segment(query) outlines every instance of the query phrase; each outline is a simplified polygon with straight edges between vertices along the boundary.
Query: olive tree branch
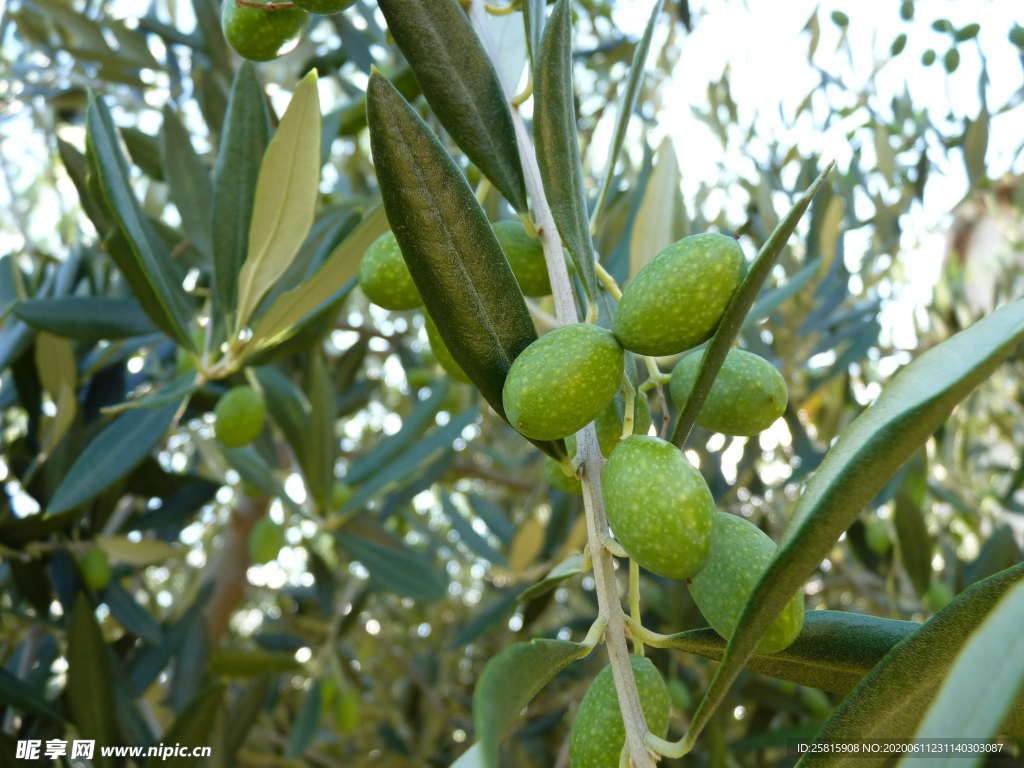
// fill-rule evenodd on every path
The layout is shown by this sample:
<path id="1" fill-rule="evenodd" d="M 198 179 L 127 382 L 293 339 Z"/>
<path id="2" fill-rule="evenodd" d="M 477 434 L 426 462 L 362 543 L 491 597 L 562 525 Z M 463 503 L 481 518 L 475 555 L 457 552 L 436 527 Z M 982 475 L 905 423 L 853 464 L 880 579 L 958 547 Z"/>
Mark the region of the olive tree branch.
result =
<path id="1" fill-rule="evenodd" d="M 592 422 L 576 434 L 588 538 L 599 610 L 598 621 L 606 623 L 604 635 L 625 730 L 625 746 L 635 768 L 654 768 L 655 761 L 645 744 L 648 731 L 627 649 L 625 618 L 618 589 L 612 555 L 604 545 L 609 529 L 602 498 L 600 478 L 603 461 L 599 448 L 595 426 Z M 561 241 L 542 182 L 534 145 L 516 105 L 510 104 L 511 111 L 527 189 L 537 230 L 543 247 L 558 320 L 564 324 L 578 322 L 579 315 Z M 483 22 L 485 12 L 483 0 L 473 0 L 470 7 L 470 16 L 484 47 L 492 61 L 497 61 L 494 45 Z"/>

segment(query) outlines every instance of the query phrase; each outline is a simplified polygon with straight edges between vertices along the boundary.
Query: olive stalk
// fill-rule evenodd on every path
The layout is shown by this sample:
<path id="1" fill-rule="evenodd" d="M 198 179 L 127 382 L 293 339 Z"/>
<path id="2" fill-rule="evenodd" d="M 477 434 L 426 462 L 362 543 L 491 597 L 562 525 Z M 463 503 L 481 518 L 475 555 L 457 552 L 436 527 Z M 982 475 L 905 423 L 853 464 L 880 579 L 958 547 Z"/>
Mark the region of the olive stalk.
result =
<path id="1" fill-rule="evenodd" d="M 600 478 L 603 460 L 599 447 L 595 426 L 592 422 L 577 433 L 578 456 L 581 462 L 580 474 L 595 587 L 599 610 L 598 620 L 606 623 L 604 635 L 625 730 L 625 745 L 635 768 L 655 768 L 655 761 L 648 749 L 646 739 L 650 734 L 645 720 L 627 647 L 625 621 L 611 552 L 603 545 L 610 532 L 602 500 Z M 543 248 L 558 320 L 564 324 L 578 322 L 579 315 L 559 234 L 545 192 L 533 143 L 515 104 L 509 103 L 529 197 L 532 202 L 533 215 Z M 470 7 L 470 17 L 492 62 L 497 62 L 495 49 L 483 23 L 485 11 L 483 0 L 473 0 Z"/>

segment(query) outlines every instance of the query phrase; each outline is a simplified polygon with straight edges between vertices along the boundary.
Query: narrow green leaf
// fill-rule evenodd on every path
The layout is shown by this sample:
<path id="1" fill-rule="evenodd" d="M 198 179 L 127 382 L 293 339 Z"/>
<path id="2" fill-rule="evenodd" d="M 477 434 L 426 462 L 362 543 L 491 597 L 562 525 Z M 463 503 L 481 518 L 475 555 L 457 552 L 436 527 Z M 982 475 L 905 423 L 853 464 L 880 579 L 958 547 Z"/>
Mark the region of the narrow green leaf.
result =
<path id="1" fill-rule="evenodd" d="M 164 181 L 165 179 L 161 158 L 160 146 L 157 138 L 136 128 L 127 126 L 120 129 L 119 132 L 127 150 L 130 160 L 146 175 L 155 181 Z"/>
<path id="2" fill-rule="evenodd" d="M 339 511 L 344 515 L 358 510 L 381 493 L 397 486 L 414 476 L 433 458 L 445 451 L 451 450 L 452 444 L 466 427 L 477 419 L 479 415 L 478 408 L 474 407 L 450 420 L 447 424 L 430 432 L 420 441 L 406 450 L 380 471 L 376 472 L 366 481 L 360 484 L 357 493 Z"/>
<path id="3" fill-rule="evenodd" d="M 171 423 L 179 406 L 177 402 L 159 409 L 127 411 L 108 424 L 84 449 L 69 469 L 50 501 L 46 515 L 53 516 L 68 511 L 92 499 L 140 464 L 160 442 Z"/>
<path id="4" fill-rule="evenodd" d="M 446 379 L 442 379 L 435 383 L 429 395 L 415 404 L 412 410 L 403 418 L 401 430 L 377 442 L 372 449 L 362 456 L 353 459 L 345 475 L 345 482 L 354 485 L 361 483 L 386 467 L 410 445 L 422 435 L 426 429 L 434 424 L 434 417 L 441 407 L 450 387 Z"/>
<path id="5" fill-rule="evenodd" d="M 514 208 L 525 212 L 527 208 L 525 183 L 509 105 L 496 72 L 468 18 L 459 5 L 451 0 L 379 0 L 378 4 L 387 21 L 388 28 L 412 68 L 428 102 L 446 130 L 468 157 L 492 182 Z"/>
<path id="6" fill-rule="evenodd" d="M 92 98 L 87 113 L 87 145 L 95 165 L 95 170 L 103 195 L 118 221 L 124 240 L 137 267 L 138 273 L 149 288 L 149 295 L 139 297 L 145 307 L 145 300 L 151 297 L 157 301 L 165 322 L 157 324 L 168 331 L 179 344 L 191 349 L 194 345 L 188 330 L 193 312 L 166 249 L 142 211 L 129 183 L 127 166 L 117 141 L 117 135 L 108 109 L 101 99 Z"/>
<path id="7" fill-rule="evenodd" d="M 632 226 L 629 251 L 629 275 L 633 276 L 663 249 L 675 241 L 675 205 L 681 178 L 672 140 L 667 137 L 658 149 L 656 161 Z"/>
<path id="8" fill-rule="evenodd" d="M 558 230 L 570 250 L 577 271 L 589 295 L 596 297 L 598 293 L 593 251 L 578 141 L 572 74 L 572 19 L 570 0 L 558 0 L 544 30 L 540 58 L 534 69 L 534 129 L 538 162 L 546 195 Z"/>
<path id="9" fill-rule="evenodd" d="M 499 744 L 508 734 L 518 719 L 521 711 L 540 690 L 559 672 L 572 662 L 587 655 L 590 649 L 584 645 L 568 641 L 549 639 L 535 639 L 529 642 L 518 643 L 502 651 L 488 662 L 476 683 L 473 699 L 473 718 L 483 764 L 487 768 L 497 768 Z"/>
<path id="10" fill-rule="evenodd" d="M 231 90 L 214 173 L 212 210 L 213 282 L 215 301 L 215 318 L 223 314 L 233 318 L 237 303 L 237 277 L 245 261 L 260 164 L 270 140 L 271 128 L 265 96 L 252 64 L 247 62 L 237 70 Z M 231 326 L 231 321 L 225 321 L 224 326 Z"/>
<path id="11" fill-rule="evenodd" d="M 318 351 L 310 358 L 309 385 L 309 396 L 311 411 L 316 416 L 311 421 L 307 437 L 306 462 L 304 466 L 306 483 L 320 510 L 324 512 L 332 507 L 332 494 L 334 483 L 334 467 L 338 449 L 338 440 L 335 434 L 336 410 L 335 391 L 322 352 Z"/>
<path id="12" fill-rule="evenodd" d="M 82 341 L 93 342 L 103 339 L 114 340 L 153 333 L 157 330 L 137 301 L 129 298 L 62 296 L 64 297 L 31 299 L 17 303 L 13 310 L 16 316 L 35 329 Z"/>
<path id="13" fill-rule="evenodd" d="M 628 79 L 620 100 L 616 122 L 607 162 L 596 202 L 590 216 L 590 224 L 592 232 L 603 210 L 614 175 L 617 163 L 630 121 L 634 111 L 644 78 L 647 57 L 649 53 L 654 30 L 664 4 L 664 0 L 657 0 L 653 6 L 643 35 L 634 48 Z M 678 164 L 673 164 L 674 171 L 678 175 Z M 524 8 L 529 7 L 530 3 L 526 2 Z"/>
<path id="14" fill-rule="evenodd" d="M 0 704 L 11 707 L 27 715 L 39 716 L 60 723 L 64 721 L 65 717 L 57 703 L 46 699 L 42 690 L 38 690 L 33 686 L 17 678 L 6 669 L 0 666 Z"/>
<path id="15" fill-rule="evenodd" d="M 1019 631 L 1024 624 L 1024 583 L 1017 583 L 1003 596 L 964 644 L 916 733 L 917 739 L 989 739 L 997 734 L 1011 708 L 1019 699 L 1024 681 L 1024 635 Z M 965 763 L 962 755 L 943 755 L 937 759 L 933 757 L 907 756 L 900 762 L 901 768 L 919 768 L 925 764 L 939 768 L 973 767 L 981 764 L 988 757 L 980 752 L 969 756 Z"/>
<path id="16" fill-rule="evenodd" d="M 523 18 L 531 73 L 535 68 L 539 59 L 543 32 L 545 24 L 546 0 L 523 0 Z"/>
<path id="17" fill-rule="evenodd" d="M 830 716 L 817 736 L 815 741 L 836 743 L 876 739 L 885 740 L 912 739 L 965 642 L 973 634 L 1004 596 L 1024 581 L 1024 563 L 972 586 L 910 636 L 896 645 L 849 694 Z M 889 755 L 867 756 L 861 754 L 806 754 L 798 764 L 798 768 L 879 768 L 892 763 Z M 1019 701 L 1011 716 L 1014 726 L 1006 730 L 1019 737 L 1024 707 Z"/>
<path id="18" fill-rule="evenodd" d="M 492 563 L 503 564 L 507 562 L 506 558 L 489 544 L 486 539 L 474 530 L 470 521 L 465 518 L 452 500 L 450 494 L 444 493 L 442 497 L 442 507 L 459 539 L 470 551 Z"/>
<path id="19" fill-rule="evenodd" d="M 268 411 L 273 421 L 281 431 L 300 465 L 304 467 L 306 459 L 305 442 L 310 430 L 311 410 L 309 401 L 299 388 L 276 366 L 261 366 L 253 370 L 266 401 Z"/>
<path id="20" fill-rule="evenodd" d="M 255 346 L 261 350 L 285 341 L 296 330 L 302 320 L 329 303 L 357 277 L 361 259 L 366 249 L 375 239 L 388 230 L 388 224 L 383 207 L 377 206 L 368 213 L 359 224 L 334 250 L 319 269 L 303 283 L 277 297 L 256 323 L 253 333 Z"/>
<path id="21" fill-rule="evenodd" d="M 802 632 L 790 647 L 778 653 L 769 655 L 754 653 L 746 664 L 747 669 L 758 673 L 831 692 L 844 693 L 851 689 L 899 642 L 916 632 L 922 626 L 915 622 L 895 620 L 848 612 L 820 610 L 806 612 Z M 713 629 L 705 628 L 678 633 L 656 643 L 657 647 L 676 649 L 719 661 L 725 652 L 726 642 Z"/>
<path id="22" fill-rule="evenodd" d="M 452 356 L 494 409 L 504 418 L 502 389 L 509 367 L 521 351 L 537 337 L 520 288 L 486 217 L 466 179 L 431 130 L 385 78 L 374 73 L 368 87 L 368 111 L 373 157 L 388 218 L 424 303 Z M 546 450 L 556 453 L 558 449 L 546 444 Z"/>
<path id="23" fill-rule="evenodd" d="M 782 250 L 821 185 L 833 168 L 832 162 L 816 179 L 777 226 L 762 247 L 743 280 L 734 293 L 711 340 L 706 346 L 697 378 L 685 405 L 681 410 L 672 433 L 672 442 L 680 446 L 684 444 L 702 407 L 717 374 L 729 351 L 743 327 L 745 320 Z"/>
<path id="24" fill-rule="evenodd" d="M 922 596 L 926 593 L 931 580 L 933 543 L 929 534 L 922 504 L 927 485 L 927 461 L 925 452 L 921 450 L 907 463 L 907 472 L 901 487 L 896 493 L 893 517 L 901 561 L 918 595 Z"/>
<path id="25" fill-rule="evenodd" d="M 426 602 L 441 599 L 447 592 L 448 578 L 444 571 L 426 554 L 406 547 L 396 548 L 385 546 L 356 535 L 338 533 L 335 538 L 354 560 L 358 560 L 370 574 L 371 580 L 380 586 L 399 595 Z"/>
<path id="26" fill-rule="evenodd" d="M 237 764 L 237 754 L 264 707 L 273 678 L 269 675 L 265 674 L 254 681 L 240 692 L 229 714 L 226 727 L 225 750 L 225 765 L 232 765 Z"/>
<path id="27" fill-rule="evenodd" d="M 162 639 L 162 633 L 159 625 L 149 612 L 142 608 L 128 592 L 117 581 L 111 581 L 103 591 L 102 597 L 114 618 L 128 631 L 152 645 L 158 645 Z"/>
<path id="28" fill-rule="evenodd" d="M 67 657 L 68 664 L 66 694 L 69 714 L 78 732 L 102 745 L 115 745 L 120 743 L 115 718 L 115 708 L 109 651 L 104 642 L 101 630 L 95 618 L 93 606 L 84 593 L 78 592 L 69 621 Z M 102 756 L 98 748 L 92 763 L 99 768 L 114 768 L 114 759 Z"/>
<path id="29" fill-rule="evenodd" d="M 194 149 L 190 135 L 169 105 L 165 105 L 163 112 L 164 121 L 160 135 L 160 155 L 171 198 L 179 213 L 184 231 L 193 245 L 207 261 L 212 257 L 212 188 L 209 170 Z"/>
<path id="30" fill-rule="evenodd" d="M 574 553 L 553 568 L 538 582 L 532 585 L 519 594 L 517 599 L 522 602 L 527 602 L 543 595 L 558 587 L 562 582 L 584 572 L 584 560 L 582 554 Z"/>
<path id="31" fill-rule="evenodd" d="M 319 680 L 314 680 L 304 695 L 301 707 L 290 729 L 285 752 L 286 756 L 294 758 L 303 754 L 313 741 L 321 712 L 321 685 Z"/>
<path id="32" fill-rule="evenodd" d="M 313 69 L 298 85 L 261 162 L 249 232 L 247 257 L 238 278 L 238 306 L 236 327 L 243 327 L 267 291 L 288 268 L 312 226 L 318 193 L 320 165 L 321 118 L 316 73 Z"/>
<path id="33" fill-rule="evenodd" d="M 40 382 L 43 388 L 50 396 L 56 408 L 56 413 L 52 416 L 44 416 L 42 422 L 42 454 L 51 452 L 73 423 L 78 407 L 76 395 L 78 378 L 78 373 L 73 344 L 67 339 L 44 332 L 37 335 L 35 346 L 35 360 Z"/>
<path id="34" fill-rule="evenodd" d="M 215 726 L 220 718 L 224 717 L 224 685 L 216 683 L 199 692 L 175 720 L 163 738 L 163 743 L 186 746 L 192 748 L 209 746 Z M 207 759 L 199 759 L 189 756 L 173 756 L 161 759 L 161 764 L 177 768 L 207 764 Z"/>
<path id="35" fill-rule="evenodd" d="M 808 481 L 777 554 L 751 594 L 724 657 L 694 717 L 691 734 L 698 734 L 755 648 L 764 631 L 822 561 L 838 539 L 896 471 L 947 419 L 953 407 L 988 377 L 1024 338 L 1024 299 L 1006 305 L 965 330 L 920 355 L 892 379 L 875 402 L 844 430 Z"/>

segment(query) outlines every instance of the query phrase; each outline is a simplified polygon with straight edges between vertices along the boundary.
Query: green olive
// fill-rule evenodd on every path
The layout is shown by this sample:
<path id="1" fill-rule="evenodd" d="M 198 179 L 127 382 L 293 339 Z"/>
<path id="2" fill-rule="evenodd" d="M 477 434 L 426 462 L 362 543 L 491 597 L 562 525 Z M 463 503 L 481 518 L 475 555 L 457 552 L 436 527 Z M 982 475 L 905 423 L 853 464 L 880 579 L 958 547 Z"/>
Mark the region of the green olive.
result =
<path id="1" fill-rule="evenodd" d="M 234 0 L 223 0 L 221 8 L 221 24 L 224 35 L 229 44 L 243 57 L 255 61 L 266 61 L 277 57 L 283 48 L 298 38 L 308 17 L 306 11 L 291 5 L 260 0 L 247 0 L 248 5 L 240 5 Z M 261 3 L 266 8 L 254 7 L 252 2 Z"/>

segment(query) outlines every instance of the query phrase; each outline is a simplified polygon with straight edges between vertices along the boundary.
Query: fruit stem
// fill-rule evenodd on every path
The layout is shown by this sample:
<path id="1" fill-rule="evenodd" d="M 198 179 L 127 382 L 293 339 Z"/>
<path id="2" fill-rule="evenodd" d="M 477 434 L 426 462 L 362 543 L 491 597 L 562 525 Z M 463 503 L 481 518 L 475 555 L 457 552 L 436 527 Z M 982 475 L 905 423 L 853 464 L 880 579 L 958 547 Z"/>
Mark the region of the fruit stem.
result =
<path id="1" fill-rule="evenodd" d="M 629 589 L 630 625 L 634 622 L 641 625 L 640 581 L 639 564 L 634 560 L 630 558 L 629 565 Z M 644 645 L 643 638 L 633 635 L 633 650 L 635 655 L 642 657 L 644 656 Z"/>
<path id="2" fill-rule="evenodd" d="M 622 439 L 625 439 L 634 433 L 635 420 L 634 416 L 636 397 L 636 390 L 628 376 L 624 375 L 621 386 L 623 393 L 624 404 L 623 417 Z"/>
<path id="3" fill-rule="evenodd" d="M 484 6 L 487 13 L 494 16 L 501 16 L 510 14 L 518 10 L 517 5 L 514 1 L 505 6 L 497 6 L 486 3 Z"/>
<path id="4" fill-rule="evenodd" d="M 625 616 L 618 591 L 614 562 L 603 542 L 608 536 L 609 528 L 602 500 L 600 477 L 603 460 L 599 447 L 595 425 L 591 423 L 577 433 L 578 455 L 582 463 L 581 482 L 599 617 L 604 617 L 607 623 L 604 635 L 625 732 L 625 745 L 635 768 L 657 768 L 644 740 L 649 733 L 642 708 L 626 643 Z M 516 105 L 511 104 L 511 112 L 527 188 L 544 253 L 555 305 L 556 317 L 564 324 L 576 323 L 579 316 L 562 245 L 545 192 L 533 143 Z M 491 61 L 499 62 L 498 51 L 487 29 L 483 0 L 472 0 L 468 14 Z"/>
<path id="5" fill-rule="evenodd" d="M 615 278 L 609 273 L 608 273 L 600 263 L 595 261 L 595 268 L 597 276 L 602 285 L 615 301 L 619 301 L 622 296 L 621 290 Z"/>

